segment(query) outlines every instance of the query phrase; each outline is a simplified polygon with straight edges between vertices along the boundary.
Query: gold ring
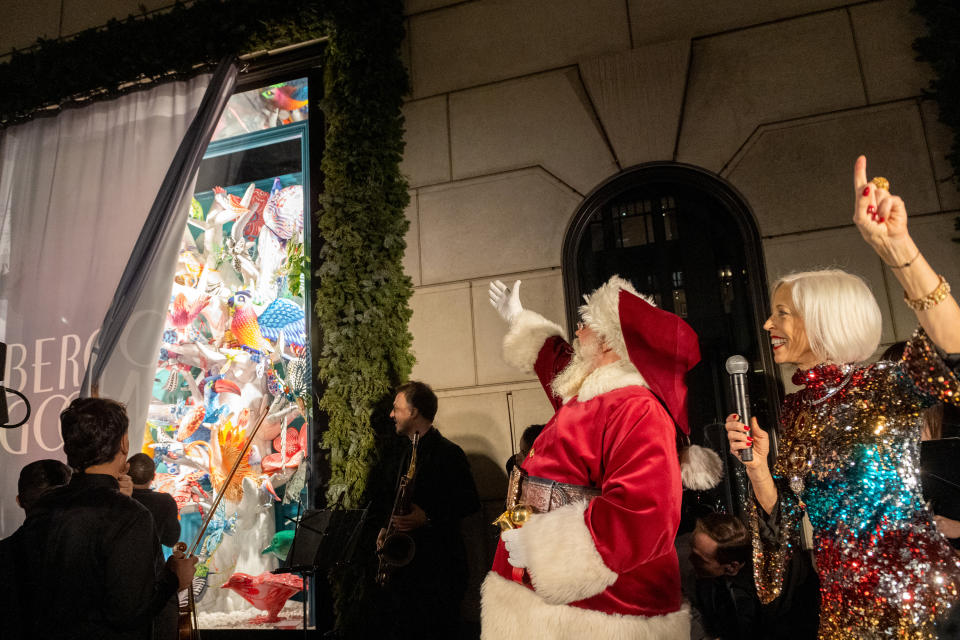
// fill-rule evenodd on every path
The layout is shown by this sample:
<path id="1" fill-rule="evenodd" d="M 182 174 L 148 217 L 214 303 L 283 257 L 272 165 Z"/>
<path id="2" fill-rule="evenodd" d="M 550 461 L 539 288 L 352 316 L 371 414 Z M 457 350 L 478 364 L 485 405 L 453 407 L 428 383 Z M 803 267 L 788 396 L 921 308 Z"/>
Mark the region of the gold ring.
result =
<path id="1" fill-rule="evenodd" d="M 885 190 L 889 191 L 890 183 L 886 178 L 877 176 L 879 177 L 874 177 L 871 181 L 877 188 L 881 190 Z"/>

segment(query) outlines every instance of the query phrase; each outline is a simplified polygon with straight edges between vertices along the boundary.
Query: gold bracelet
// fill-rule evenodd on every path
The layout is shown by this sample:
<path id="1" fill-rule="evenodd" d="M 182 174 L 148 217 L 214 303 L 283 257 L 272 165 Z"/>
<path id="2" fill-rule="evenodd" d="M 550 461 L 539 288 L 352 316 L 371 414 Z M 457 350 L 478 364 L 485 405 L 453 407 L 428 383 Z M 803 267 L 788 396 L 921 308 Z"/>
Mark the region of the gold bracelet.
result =
<path id="1" fill-rule="evenodd" d="M 934 307 L 946 299 L 952 288 L 942 275 L 938 275 L 939 283 L 937 287 L 929 294 L 923 297 L 915 299 L 910 299 L 904 290 L 904 300 L 907 305 L 915 311 L 926 311 Z"/>

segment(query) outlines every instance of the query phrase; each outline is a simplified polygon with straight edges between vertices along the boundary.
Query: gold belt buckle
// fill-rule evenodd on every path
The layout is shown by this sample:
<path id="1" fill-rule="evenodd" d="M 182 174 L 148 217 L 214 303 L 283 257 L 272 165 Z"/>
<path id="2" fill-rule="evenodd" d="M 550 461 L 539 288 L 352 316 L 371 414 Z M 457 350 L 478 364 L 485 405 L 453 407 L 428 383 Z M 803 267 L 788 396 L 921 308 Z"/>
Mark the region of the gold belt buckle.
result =
<path id="1" fill-rule="evenodd" d="M 523 480 L 526 475 L 519 466 L 514 466 L 509 477 L 506 505 L 506 511 L 497 518 L 492 524 L 499 526 L 503 531 L 522 527 L 533 513 L 533 509 L 526 505 L 520 504 Z"/>

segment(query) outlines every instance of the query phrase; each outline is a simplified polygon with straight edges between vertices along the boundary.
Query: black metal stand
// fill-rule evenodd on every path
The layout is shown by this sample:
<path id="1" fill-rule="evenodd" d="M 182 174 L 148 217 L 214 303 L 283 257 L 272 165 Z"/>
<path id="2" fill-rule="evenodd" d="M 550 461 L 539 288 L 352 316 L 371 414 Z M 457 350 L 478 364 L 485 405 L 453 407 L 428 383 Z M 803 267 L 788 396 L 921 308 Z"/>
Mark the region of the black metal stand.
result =
<path id="1" fill-rule="evenodd" d="M 307 637 L 308 622 L 307 607 L 308 579 L 320 575 L 324 575 L 335 567 L 344 565 L 349 562 L 356 547 L 359 535 L 368 513 L 367 509 L 349 510 L 335 507 L 331 509 L 305 511 L 297 524 L 293 541 L 286 559 L 280 567 L 272 572 L 276 574 L 291 573 L 301 576 L 304 584 L 303 613 L 304 638 Z"/>

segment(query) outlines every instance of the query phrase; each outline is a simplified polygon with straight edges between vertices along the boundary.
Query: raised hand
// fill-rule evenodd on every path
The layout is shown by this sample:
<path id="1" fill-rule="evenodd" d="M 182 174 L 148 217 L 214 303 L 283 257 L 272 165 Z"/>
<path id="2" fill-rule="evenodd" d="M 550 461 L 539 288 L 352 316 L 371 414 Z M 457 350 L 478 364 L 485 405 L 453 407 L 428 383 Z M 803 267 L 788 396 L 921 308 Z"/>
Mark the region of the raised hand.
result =
<path id="1" fill-rule="evenodd" d="M 130 465 L 127 463 L 118 478 L 119 488 L 119 492 L 129 497 L 132 497 L 132 493 L 134 488 L 132 479 L 128 474 Z"/>
<path id="2" fill-rule="evenodd" d="M 888 191 L 889 183 L 882 189 L 872 182 L 868 182 L 865 156 L 861 156 L 856 159 L 854 174 L 854 184 L 856 192 L 856 200 L 853 219 L 865 241 L 871 246 L 884 261 L 891 265 L 901 264 L 905 259 L 902 254 L 913 246 L 908 233 L 907 224 L 907 213 L 903 200 Z"/>
<path id="3" fill-rule="evenodd" d="M 520 280 L 515 281 L 512 289 L 507 287 L 501 280 L 495 280 L 490 283 L 489 290 L 489 299 L 491 304 L 505 321 L 511 323 L 523 310 L 519 297 Z"/>

